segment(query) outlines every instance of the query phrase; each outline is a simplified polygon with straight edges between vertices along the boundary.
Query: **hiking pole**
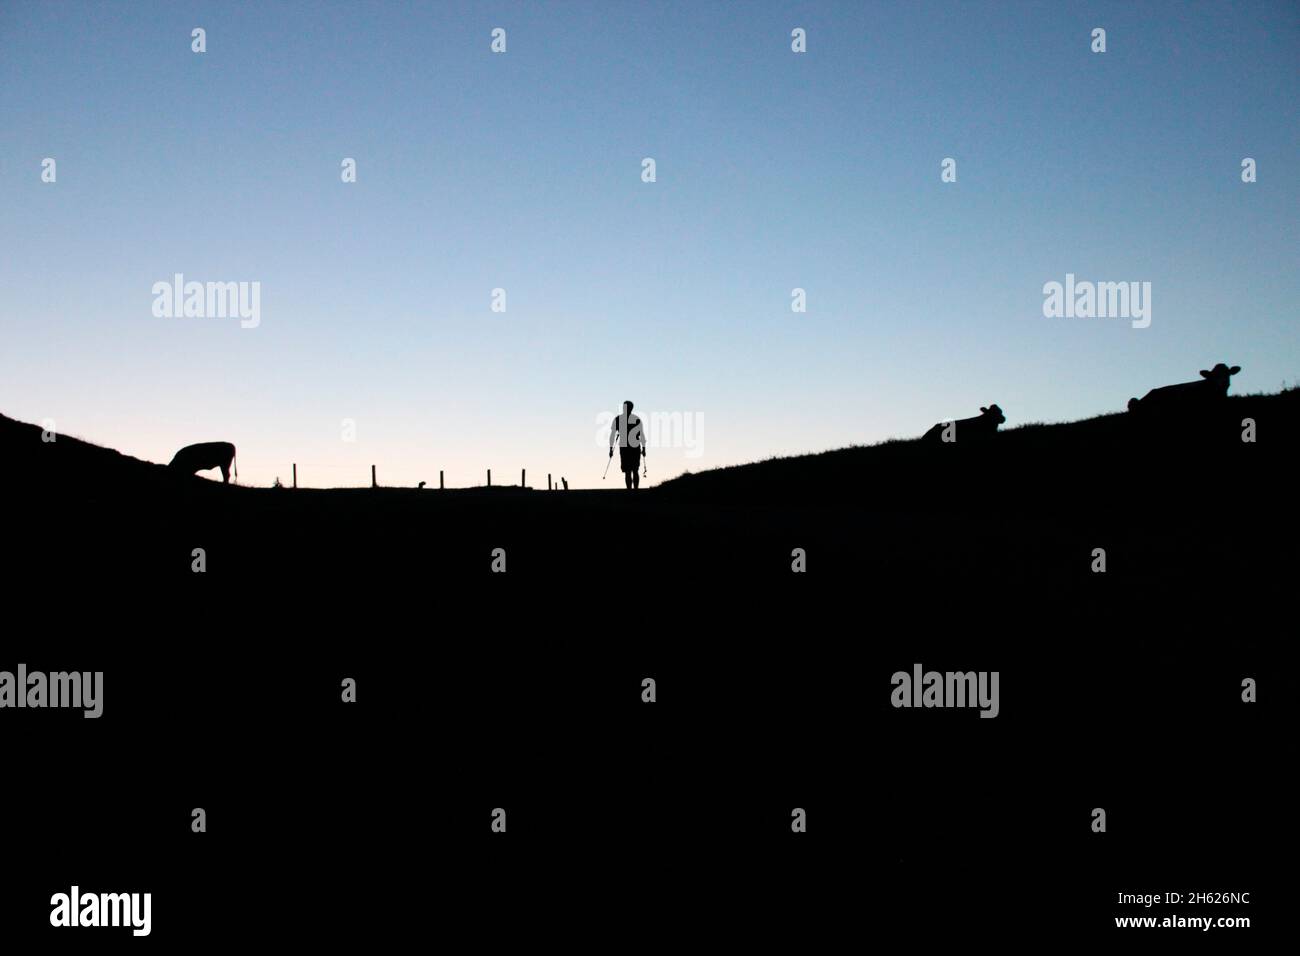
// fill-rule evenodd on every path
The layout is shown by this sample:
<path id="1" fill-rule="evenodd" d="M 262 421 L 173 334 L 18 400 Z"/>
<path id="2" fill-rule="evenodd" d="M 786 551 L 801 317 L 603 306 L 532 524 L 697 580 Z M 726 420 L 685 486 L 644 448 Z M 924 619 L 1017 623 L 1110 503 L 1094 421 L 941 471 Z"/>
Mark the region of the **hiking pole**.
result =
<path id="1" fill-rule="evenodd" d="M 612 455 L 610 455 L 607 461 L 607 465 L 603 475 L 601 476 L 603 481 L 607 475 L 609 467 L 612 462 Z"/>

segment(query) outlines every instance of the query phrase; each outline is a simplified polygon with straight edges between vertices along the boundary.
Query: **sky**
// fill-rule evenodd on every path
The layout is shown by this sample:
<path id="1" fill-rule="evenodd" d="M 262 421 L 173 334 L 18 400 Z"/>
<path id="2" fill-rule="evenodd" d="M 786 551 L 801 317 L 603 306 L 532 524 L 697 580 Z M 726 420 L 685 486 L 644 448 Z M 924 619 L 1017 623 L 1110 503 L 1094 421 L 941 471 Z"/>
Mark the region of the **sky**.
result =
<path id="1" fill-rule="evenodd" d="M 650 425 L 649 483 L 712 467 L 911 435 L 996 401 L 1012 426 L 1123 410 L 1128 399 L 1222 362 L 1241 366 L 1233 392 L 1273 391 L 1300 380 L 1298 199 L 1300 19 L 1295 3 L 566 2 L 490 3 L 0 2 L 0 412 L 162 463 L 191 441 L 234 441 L 242 483 L 282 481 L 314 486 L 380 484 L 482 484 L 565 476 L 572 487 L 602 487 L 608 417 L 628 398 Z M 1150 283 L 1150 322 L 1044 315 L 1045 283 L 1075 281 Z M 156 282 L 258 282 L 258 321 L 157 312 Z M 791 51 L 793 29 L 806 30 L 806 53 Z M 1242 159 L 1256 160 L 1256 182 L 1242 182 Z M 1105 29 L 1106 52 L 1092 52 L 1094 27 Z M 505 30 L 505 53 L 491 51 L 493 29 Z M 343 159 L 356 160 L 356 182 L 343 182 Z M 205 30 L 206 53 L 192 51 L 194 28 Z M 806 312 L 792 311 L 793 289 L 805 290 Z M 956 160 L 956 182 L 941 180 L 946 158 Z"/>

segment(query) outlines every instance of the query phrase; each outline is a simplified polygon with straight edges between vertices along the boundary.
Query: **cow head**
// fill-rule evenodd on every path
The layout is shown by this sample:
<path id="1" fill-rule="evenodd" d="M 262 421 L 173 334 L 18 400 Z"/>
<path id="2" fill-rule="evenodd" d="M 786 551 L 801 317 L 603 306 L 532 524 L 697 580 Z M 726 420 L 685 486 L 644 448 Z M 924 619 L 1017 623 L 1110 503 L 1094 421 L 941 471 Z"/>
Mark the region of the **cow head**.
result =
<path id="1" fill-rule="evenodd" d="M 983 417 L 990 420 L 996 425 L 1000 425 L 1006 422 L 1002 411 L 998 405 L 994 404 L 990 406 L 980 408 Z"/>
<path id="2" fill-rule="evenodd" d="M 1200 370 L 1200 375 L 1213 384 L 1216 390 L 1226 393 L 1229 385 L 1229 378 L 1241 371 L 1240 366 L 1234 366 L 1230 368 L 1223 363 L 1219 363 L 1211 370 Z"/>

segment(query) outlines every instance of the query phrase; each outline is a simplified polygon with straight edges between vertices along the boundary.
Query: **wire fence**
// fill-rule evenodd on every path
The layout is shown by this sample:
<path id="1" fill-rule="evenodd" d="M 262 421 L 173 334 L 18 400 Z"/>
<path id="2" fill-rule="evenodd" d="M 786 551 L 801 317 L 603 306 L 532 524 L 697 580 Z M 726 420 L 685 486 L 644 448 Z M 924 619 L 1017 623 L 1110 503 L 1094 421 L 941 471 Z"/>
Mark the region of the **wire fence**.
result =
<path id="1" fill-rule="evenodd" d="M 453 484 L 447 480 L 445 471 L 439 471 L 436 480 L 423 480 L 416 484 L 407 483 L 384 485 L 376 465 L 370 465 L 367 473 L 355 465 L 332 463 L 304 463 L 292 463 L 286 476 L 276 476 L 273 486 L 288 489 L 341 489 L 397 487 L 433 490 L 450 490 L 458 488 L 487 487 L 505 487 L 530 488 L 527 469 L 522 469 L 517 476 L 498 473 L 494 476 L 492 469 L 484 469 L 481 480 L 467 484 Z M 545 490 L 568 490 L 567 478 L 547 472 Z"/>

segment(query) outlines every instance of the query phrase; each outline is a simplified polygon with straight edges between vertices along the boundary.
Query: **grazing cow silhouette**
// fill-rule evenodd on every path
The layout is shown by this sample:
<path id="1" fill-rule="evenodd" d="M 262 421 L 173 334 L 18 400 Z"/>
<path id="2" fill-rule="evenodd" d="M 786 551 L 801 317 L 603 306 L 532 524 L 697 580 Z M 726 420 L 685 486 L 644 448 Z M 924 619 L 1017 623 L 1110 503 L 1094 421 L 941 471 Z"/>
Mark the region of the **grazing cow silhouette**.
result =
<path id="1" fill-rule="evenodd" d="M 1204 408 L 1226 398 L 1230 377 L 1241 371 L 1240 366 L 1229 367 L 1220 362 L 1211 370 L 1200 370 L 1201 380 L 1160 387 L 1151 390 L 1141 399 L 1131 398 L 1128 405 L 1129 412 L 1165 411 Z"/>
<path id="2" fill-rule="evenodd" d="M 954 439 L 976 439 L 989 437 L 996 433 L 998 426 L 1005 422 L 1005 418 L 999 406 L 995 404 L 980 408 L 981 416 L 958 420 L 950 423 L 945 422 L 937 423 L 921 437 L 924 441 L 942 442 L 946 426 L 950 424 L 955 427 L 952 433 Z"/>
<path id="3" fill-rule="evenodd" d="M 198 471 L 216 468 L 221 470 L 223 482 L 228 483 L 232 466 L 235 462 L 236 449 L 233 444 L 226 442 L 209 442 L 187 446 L 179 450 L 169 464 L 169 468 L 187 474 L 193 474 Z M 234 472 L 237 479 L 237 467 Z"/>

